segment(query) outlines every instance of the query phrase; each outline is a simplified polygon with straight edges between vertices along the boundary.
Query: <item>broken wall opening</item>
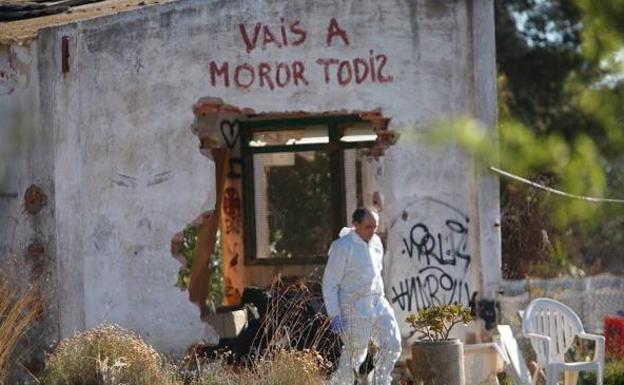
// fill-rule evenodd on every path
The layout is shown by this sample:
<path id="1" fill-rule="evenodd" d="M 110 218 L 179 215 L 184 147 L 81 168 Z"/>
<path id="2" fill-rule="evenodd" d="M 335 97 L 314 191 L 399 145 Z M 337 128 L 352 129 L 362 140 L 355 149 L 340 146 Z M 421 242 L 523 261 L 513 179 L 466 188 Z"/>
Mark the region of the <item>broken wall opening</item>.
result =
<path id="1" fill-rule="evenodd" d="M 209 297 L 211 274 L 216 270 L 210 267 L 216 250 L 220 252 L 223 283 L 223 305 L 239 305 L 244 288 L 251 286 L 269 287 L 276 277 L 305 277 L 322 271 L 326 250 L 340 227 L 350 225 L 350 213 L 358 206 L 372 206 L 381 211 L 384 205 L 376 183 L 380 172 L 379 158 L 387 147 L 397 142 L 398 134 L 388 129 L 389 120 L 378 110 L 366 112 L 334 112 L 312 113 L 302 112 L 257 114 L 252 110 L 225 104 L 221 99 L 205 97 L 199 100 L 193 107 L 195 119 L 191 129 L 200 140 L 200 152 L 215 162 L 216 202 L 213 210 L 201 214 L 193 222 L 197 229 L 195 254 L 192 262 L 189 286 L 189 299 L 202 308 Z M 275 234 L 289 230 L 300 220 L 307 221 L 290 210 L 296 210 L 307 202 L 291 205 L 294 193 L 289 195 L 288 180 L 281 187 L 268 190 L 274 181 L 290 177 L 298 177 L 308 183 L 303 186 L 295 181 L 292 191 L 324 186 L 325 190 L 311 192 L 320 194 L 328 205 L 325 214 L 333 219 L 332 227 L 321 221 L 318 227 L 329 227 L 328 231 L 313 254 L 316 258 L 309 259 L 283 255 L 297 240 L 279 244 Z M 179 249 L 184 240 L 179 233 L 172 241 L 172 253 L 180 259 Z M 281 195 L 278 200 L 266 198 L 278 189 Z M 331 176 L 330 167 L 334 167 L 333 184 L 330 180 L 321 181 L 322 177 Z M 277 219 L 290 218 L 276 227 Z M 339 200 L 336 187 L 339 183 L 342 187 Z M 331 207 L 336 201 L 340 201 L 340 207 Z M 336 122 L 350 123 L 340 127 Z"/>
<path id="2" fill-rule="evenodd" d="M 171 242 L 171 253 L 181 264 L 174 285 L 182 290 L 189 290 L 193 263 L 195 259 L 197 241 L 201 226 L 203 222 L 203 217 L 210 213 L 206 212 L 198 217 L 181 231 L 175 234 Z M 209 289 L 204 303 L 207 308 L 201 310 L 214 312 L 216 308 L 223 304 L 224 286 L 222 268 L 222 251 L 219 231 L 217 231 L 214 251 L 208 263 L 208 274 L 206 278 L 208 282 Z"/>

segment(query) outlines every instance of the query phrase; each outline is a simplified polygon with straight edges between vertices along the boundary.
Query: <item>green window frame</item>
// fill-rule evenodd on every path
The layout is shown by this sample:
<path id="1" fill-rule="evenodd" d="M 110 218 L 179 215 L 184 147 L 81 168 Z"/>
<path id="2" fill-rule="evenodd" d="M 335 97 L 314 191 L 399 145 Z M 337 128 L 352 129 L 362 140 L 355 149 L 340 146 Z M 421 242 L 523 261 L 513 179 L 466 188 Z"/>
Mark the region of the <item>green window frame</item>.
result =
<path id="1" fill-rule="evenodd" d="M 282 258 L 278 257 L 264 258 L 257 258 L 254 167 L 253 156 L 257 154 L 276 153 L 291 153 L 305 151 L 323 151 L 329 155 L 329 169 L 331 177 L 331 191 L 333 219 L 334 223 L 333 234 L 337 235 L 346 217 L 346 204 L 344 154 L 344 150 L 350 149 L 369 148 L 373 146 L 375 141 L 346 142 L 341 140 L 347 127 L 353 124 L 367 122 L 356 114 L 313 116 L 281 118 L 252 117 L 247 120 L 239 122 L 240 126 L 241 146 L 241 168 L 243 195 L 244 227 L 243 237 L 245 254 L 245 263 L 252 265 L 309 264 L 326 262 L 327 256 L 323 255 L 304 257 Z M 255 132 L 289 130 L 302 127 L 319 126 L 327 126 L 329 139 L 327 143 L 277 145 L 268 145 L 259 147 L 249 146 Z"/>

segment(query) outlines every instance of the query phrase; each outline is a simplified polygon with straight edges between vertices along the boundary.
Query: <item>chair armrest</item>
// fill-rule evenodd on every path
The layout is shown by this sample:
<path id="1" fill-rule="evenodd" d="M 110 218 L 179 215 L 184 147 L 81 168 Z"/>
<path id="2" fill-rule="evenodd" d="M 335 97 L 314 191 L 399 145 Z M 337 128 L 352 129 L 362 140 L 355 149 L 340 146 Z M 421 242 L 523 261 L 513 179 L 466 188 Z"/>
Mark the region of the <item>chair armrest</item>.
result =
<path id="1" fill-rule="evenodd" d="M 587 333 L 578 333 L 579 338 L 595 341 L 595 346 L 594 361 L 598 361 L 604 364 L 605 354 L 605 337 L 599 335 Z"/>
<path id="2" fill-rule="evenodd" d="M 526 338 L 540 340 L 541 342 L 545 342 L 545 354 L 547 358 L 547 360 L 550 360 L 550 351 L 551 339 L 550 337 L 534 333 L 528 333 L 524 334 Z"/>
<path id="3" fill-rule="evenodd" d="M 551 339 L 549 336 L 547 336 L 535 333 L 525 333 L 527 334 L 523 334 L 528 338 L 535 339 L 539 339 L 550 343 Z"/>

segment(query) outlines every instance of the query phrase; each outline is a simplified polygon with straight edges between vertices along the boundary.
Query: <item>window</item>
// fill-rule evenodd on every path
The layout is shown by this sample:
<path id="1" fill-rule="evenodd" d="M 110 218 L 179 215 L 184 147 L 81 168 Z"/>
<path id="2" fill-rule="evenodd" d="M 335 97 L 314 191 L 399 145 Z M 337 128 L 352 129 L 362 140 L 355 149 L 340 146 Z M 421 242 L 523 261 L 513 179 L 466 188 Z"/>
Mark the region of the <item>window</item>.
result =
<path id="1" fill-rule="evenodd" d="M 350 222 L 347 216 L 362 202 L 362 164 L 359 154 L 363 149 L 373 145 L 377 136 L 369 122 L 364 121 L 357 115 L 325 115 L 280 119 L 273 117 L 253 117 L 240 123 L 245 232 L 244 237 L 246 259 L 250 263 L 282 264 L 287 263 L 307 263 L 324 262 L 329 245 L 343 226 Z"/>

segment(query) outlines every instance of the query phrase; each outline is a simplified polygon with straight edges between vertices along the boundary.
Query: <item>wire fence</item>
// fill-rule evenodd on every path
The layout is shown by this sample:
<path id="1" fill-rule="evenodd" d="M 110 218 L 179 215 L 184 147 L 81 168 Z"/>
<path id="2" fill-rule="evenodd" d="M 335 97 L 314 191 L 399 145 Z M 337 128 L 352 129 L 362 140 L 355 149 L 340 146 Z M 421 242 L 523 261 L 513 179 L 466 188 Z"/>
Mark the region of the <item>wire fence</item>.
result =
<path id="1" fill-rule="evenodd" d="M 571 307 L 579 316 L 583 322 L 586 331 L 593 332 L 602 332 L 605 316 L 616 314 L 620 311 L 624 311 L 624 276 L 609 274 L 601 274 L 596 276 L 581 278 L 573 278 L 567 277 L 551 279 L 531 279 L 507 281 L 503 281 L 499 298 L 501 309 L 501 323 L 511 325 L 514 329 L 519 328 L 520 322 L 518 311 L 525 309 L 531 300 L 540 297 L 546 297 L 555 299 Z"/>

